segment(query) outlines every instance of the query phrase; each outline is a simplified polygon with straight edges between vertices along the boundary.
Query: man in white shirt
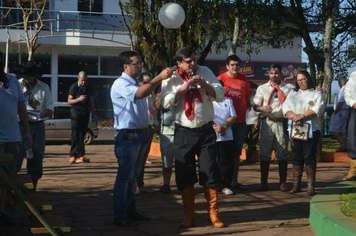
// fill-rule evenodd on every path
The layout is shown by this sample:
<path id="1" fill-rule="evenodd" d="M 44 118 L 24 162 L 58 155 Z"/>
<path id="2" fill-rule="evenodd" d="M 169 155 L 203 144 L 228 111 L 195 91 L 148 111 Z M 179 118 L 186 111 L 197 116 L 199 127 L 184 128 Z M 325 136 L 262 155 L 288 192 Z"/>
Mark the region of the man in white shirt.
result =
<path id="1" fill-rule="evenodd" d="M 268 176 L 272 150 L 275 150 L 275 157 L 278 161 L 280 181 L 280 191 L 287 191 L 286 184 L 287 166 L 289 158 L 288 149 L 288 136 L 286 128 L 287 121 L 283 118 L 282 105 L 285 99 L 293 87 L 292 85 L 281 81 L 281 66 L 278 64 L 272 64 L 269 68 L 269 76 L 270 80 L 266 83 L 259 86 L 256 92 L 254 100 L 255 105 L 253 106 L 254 110 L 261 113 L 261 123 L 260 152 L 259 156 L 260 160 L 261 176 L 261 184 L 258 189 L 260 191 L 264 191 L 268 189 Z"/>
<path id="2" fill-rule="evenodd" d="M 334 105 L 334 112 L 331 118 L 330 123 L 329 131 L 333 133 L 334 137 L 337 139 L 340 144 L 340 148 L 335 152 L 347 152 L 346 135 L 346 128 L 348 116 L 348 112 L 349 106 L 345 103 L 344 94 L 345 87 L 347 80 L 346 76 L 344 75 L 343 75 L 338 77 L 338 82 L 340 89 L 340 90 L 335 98 Z"/>
<path id="3" fill-rule="evenodd" d="M 349 144 L 348 157 L 351 158 L 351 163 L 350 170 L 348 174 L 344 179 L 345 180 L 352 180 L 356 179 L 356 71 L 352 72 L 348 82 L 345 87 L 344 96 L 344 97 L 346 104 L 352 108 L 350 119 L 348 125 L 348 140 Z"/>
<path id="4" fill-rule="evenodd" d="M 218 217 L 218 191 L 220 175 L 216 159 L 216 135 L 212 126 L 214 117 L 213 101 L 222 101 L 224 96 L 224 90 L 215 76 L 210 69 L 204 66 L 198 66 L 194 51 L 189 48 L 180 48 L 176 54 L 178 68 L 174 76 L 162 82 L 162 89 L 161 96 L 163 109 L 171 109 L 175 117 L 174 153 L 175 159 L 175 168 L 177 188 L 181 191 L 185 213 L 185 217 L 181 225 L 183 227 L 190 227 L 193 223 L 195 219 L 194 214 L 194 184 L 198 182 L 196 171 L 196 163 L 195 156 L 198 155 L 199 167 L 199 181 L 200 185 L 204 186 L 204 194 L 208 204 L 208 210 L 212 224 L 216 227 L 223 227 L 224 225 Z"/>
<path id="5" fill-rule="evenodd" d="M 24 94 L 26 107 L 29 115 L 29 121 L 31 134 L 33 138 L 33 158 L 27 157 L 27 173 L 31 175 L 33 186 L 35 192 L 39 180 L 42 176 L 43 172 L 43 161 L 45 149 L 45 129 L 44 120 L 51 116 L 54 110 L 54 107 L 52 99 L 52 95 L 48 85 L 38 79 L 42 76 L 42 74 L 34 61 L 28 61 L 23 63 L 18 71 L 14 71 L 16 75 L 21 78 L 19 81 L 23 94 Z M 19 157 L 17 163 L 16 172 L 20 171 L 24 159 L 26 155 L 24 144 L 20 144 L 20 148 Z M 23 128 L 21 123 L 20 128 L 23 134 Z"/>

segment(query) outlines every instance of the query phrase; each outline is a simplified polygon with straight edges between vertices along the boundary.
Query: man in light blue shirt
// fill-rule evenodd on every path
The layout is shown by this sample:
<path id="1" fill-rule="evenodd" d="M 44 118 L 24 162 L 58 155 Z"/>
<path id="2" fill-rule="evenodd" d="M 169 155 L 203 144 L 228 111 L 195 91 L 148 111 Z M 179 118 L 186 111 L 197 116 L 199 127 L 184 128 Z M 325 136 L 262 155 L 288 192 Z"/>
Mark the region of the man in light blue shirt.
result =
<path id="1" fill-rule="evenodd" d="M 17 116 L 19 116 L 20 121 L 24 129 L 24 135 L 25 145 L 32 147 L 32 138 L 29 125 L 27 111 L 26 113 L 25 99 L 22 93 L 20 85 L 14 76 L 4 73 L 4 65 L 1 52 L 0 53 L 0 109 L 2 113 L 0 117 L 0 153 L 10 153 L 14 155 L 11 165 L 8 166 L 10 171 L 14 173 L 15 171 L 16 162 L 19 150 L 19 144 L 22 140 Z M 7 190 L 7 186 L 0 181 L 0 225 L 13 225 L 15 222 L 9 217 L 5 211 L 5 206 Z"/>
<path id="2" fill-rule="evenodd" d="M 169 78 L 173 72 L 170 68 L 166 68 L 156 77 L 148 83 L 140 87 L 137 79 L 140 75 L 142 71 L 142 60 L 138 53 L 133 51 L 124 51 L 119 56 L 119 63 L 123 70 L 121 77 L 115 81 L 111 89 L 111 98 L 114 110 L 114 127 L 116 131 L 115 138 L 115 154 L 118 160 L 119 165 L 116 179 L 114 187 L 114 199 L 113 203 L 114 219 L 114 225 L 122 227 L 135 227 L 138 225 L 131 221 L 149 221 L 151 218 L 143 216 L 137 212 L 136 208 L 135 199 L 136 181 L 144 160 L 144 154 L 147 143 L 147 136 L 144 131 L 148 124 L 147 107 L 145 97 L 152 93 L 155 88 L 160 84 L 162 80 Z"/>

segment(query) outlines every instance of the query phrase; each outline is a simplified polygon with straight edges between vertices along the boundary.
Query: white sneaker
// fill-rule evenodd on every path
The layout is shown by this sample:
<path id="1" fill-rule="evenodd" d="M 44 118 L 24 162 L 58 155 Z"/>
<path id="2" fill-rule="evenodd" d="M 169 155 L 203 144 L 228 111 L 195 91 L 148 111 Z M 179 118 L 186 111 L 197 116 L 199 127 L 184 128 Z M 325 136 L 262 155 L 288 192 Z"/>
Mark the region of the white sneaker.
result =
<path id="1" fill-rule="evenodd" d="M 221 191 L 226 195 L 233 195 L 234 194 L 233 191 L 228 188 L 225 188 Z"/>

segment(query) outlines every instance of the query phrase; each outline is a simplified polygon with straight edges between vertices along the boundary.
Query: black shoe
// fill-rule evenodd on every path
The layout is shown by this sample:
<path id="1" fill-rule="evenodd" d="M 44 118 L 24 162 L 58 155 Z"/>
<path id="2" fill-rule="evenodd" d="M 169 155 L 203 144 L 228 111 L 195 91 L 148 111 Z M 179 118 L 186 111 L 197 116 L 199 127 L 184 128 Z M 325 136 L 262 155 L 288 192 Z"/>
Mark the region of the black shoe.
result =
<path id="1" fill-rule="evenodd" d="M 237 184 L 231 187 L 232 189 L 239 190 L 245 190 L 249 188 L 244 185 L 240 183 Z"/>
<path id="2" fill-rule="evenodd" d="M 15 223 L 5 212 L 1 212 L 3 213 L 0 213 L 0 225 L 4 225 L 9 226 L 16 224 Z"/>
<path id="3" fill-rule="evenodd" d="M 146 217 L 142 215 L 137 212 L 129 214 L 128 213 L 128 217 L 130 220 L 141 221 L 150 221 L 151 219 L 150 217 Z"/>
<path id="4" fill-rule="evenodd" d="M 159 191 L 161 193 L 166 194 L 170 192 L 171 192 L 170 186 L 165 184 L 165 185 L 162 186 Z"/>
<path id="5" fill-rule="evenodd" d="M 117 217 L 119 218 L 114 218 L 114 226 L 123 227 L 128 227 L 133 228 L 138 226 L 139 225 L 132 222 L 126 217 Z"/>

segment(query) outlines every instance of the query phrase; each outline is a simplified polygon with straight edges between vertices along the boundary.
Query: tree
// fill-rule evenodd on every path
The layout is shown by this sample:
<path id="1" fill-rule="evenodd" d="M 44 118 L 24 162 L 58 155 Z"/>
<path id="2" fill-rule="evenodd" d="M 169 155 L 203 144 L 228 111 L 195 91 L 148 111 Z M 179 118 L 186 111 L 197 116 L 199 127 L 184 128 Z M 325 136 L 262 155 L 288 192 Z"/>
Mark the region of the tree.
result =
<path id="1" fill-rule="evenodd" d="M 39 34 L 45 25 L 42 20 L 43 15 L 48 4 L 49 0 L 38 0 L 40 1 L 32 0 L 16 0 L 14 1 L 8 1 L 13 4 L 15 2 L 20 9 L 22 13 L 23 23 L 23 27 L 25 34 L 26 41 L 26 45 L 28 50 L 28 61 L 32 61 L 34 54 L 36 50 L 41 44 L 37 44 L 37 41 Z M 31 21 L 31 17 L 35 17 L 35 21 Z"/>
<path id="2" fill-rule="evenodd" d="M 355 61 L 355 58 L 345 56 L 345 54 L 352 55 L 347 50 L 341 53 L 346 41 L 340 42 L 341 38 L 345 39 L 352 34 L 356 23 L 355 16 L 356 18 L 355 4 L 350 1 L 336 1 L 330 0 L 324 1 L 316 0 L 304 1 L 290 0 L 288 1 L 277 1 L 281 6 L 276 14 L 285 19 L 288 24 L 287 28 L 295 34 L 303 38 L 305 45 L 304 52 L 308 55 L 310 72 L 312 77 L 316 80 L 316 84 L 321 85 L 323 89 L 323 95 L 327 98 L 331 86 L 331 82 L 333 78 L 333 71 L 335 67 L 339 73 L 345 73 L 345 68 L 337 67 L 342 64 L 349 65 Z"/>
<path id="3" fill-rule="evenodd" d="M 217 52 L 223 48 L 226 48 L 226 36 L 228 25 L 229 1 L 217 0 L 206 1 L 202 0 L 183 0 L 178 2 L 185 11 L 186 19 L 182 26 L 173 32 L 173 52 L 183 46 L 189 46 L 196 52 L 198 64 L 202 64 L 214 45 Z M 160 8 L 164 5 L 165 1 L 156 1 L 132 0 L 127 3 L 123 3 L 119 0 L 119 4 L 122 10 L 123 15 L 126 15 L 126 25 L 131 35 L 132 45 L 132 49 L 137 51 L 144 60 L 144 69 L 152 74 L 161 69 L 167 67 L 169 59 L 169 31 L 162 26 L 158 19 L 158 15 Z"/>
<path id="4" fill-rule="evenodd" d="M 266 0 L 262 1 L 250 0 L 235 0 L 234 13 L 230 15 L 230 25 L 234 28 L 230 28 L 231 44 L 229 55 L 237 54 L 237 47 L 241 47 L 244 52 L 251 56 L 253 53 L 258 54 L 261 48 L 267 46 L 282 47 L 293 46 L 293 42 L 292 40 L 296 35 L 287 28 L 285 26 L 285 19 L 275 15 L 275 9 L 280 7 L 281 1 L 274 1 Z"/>

